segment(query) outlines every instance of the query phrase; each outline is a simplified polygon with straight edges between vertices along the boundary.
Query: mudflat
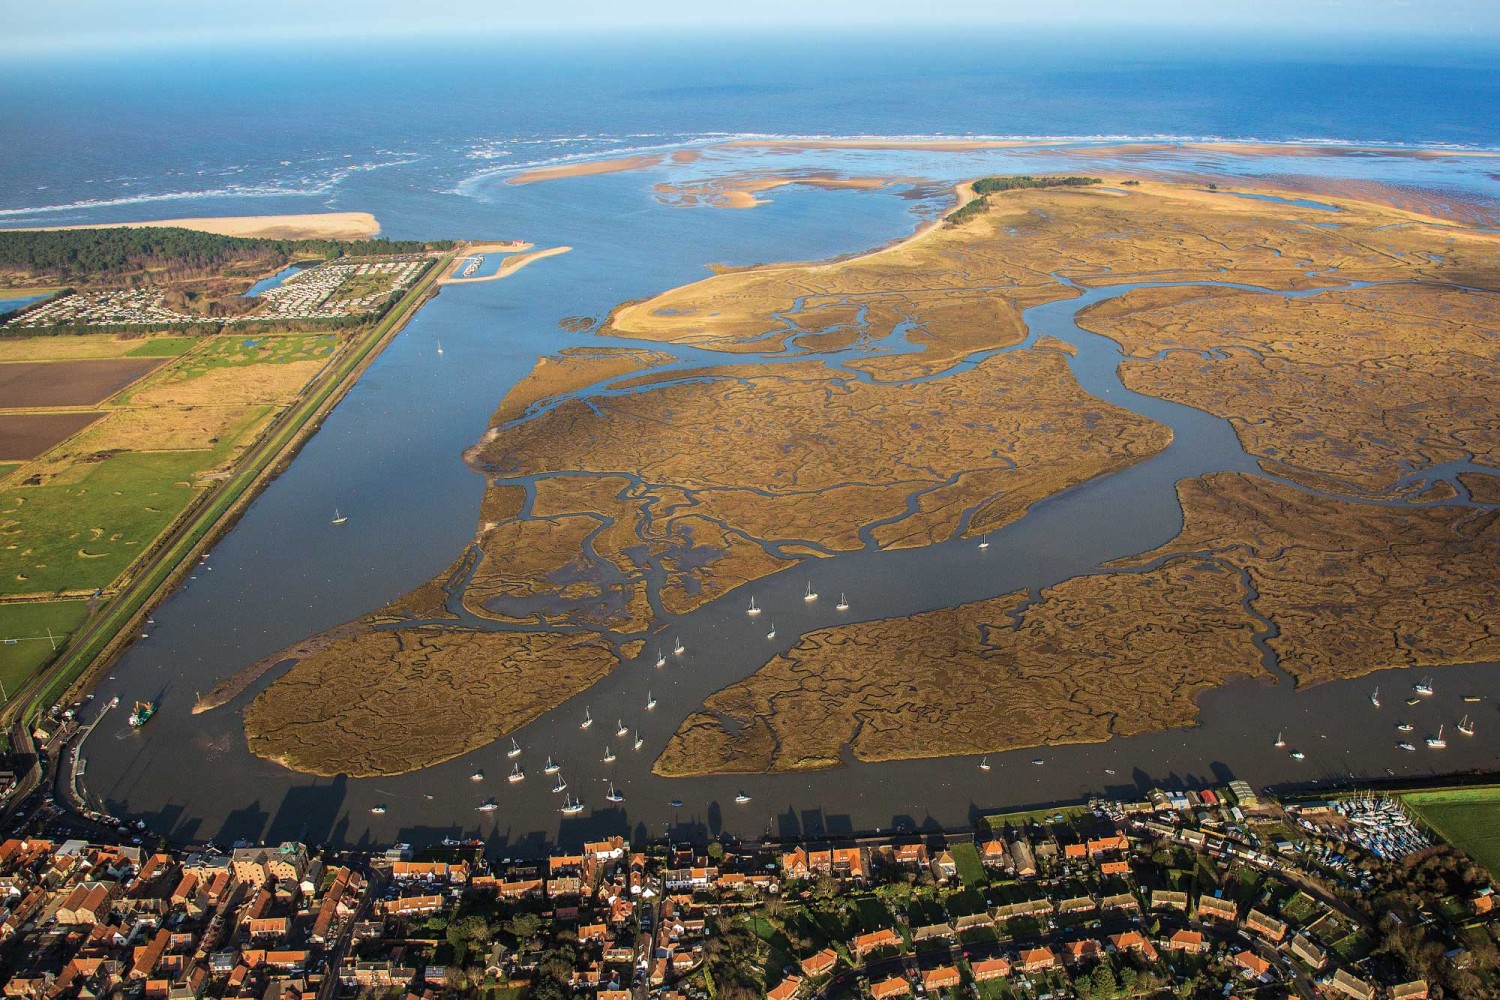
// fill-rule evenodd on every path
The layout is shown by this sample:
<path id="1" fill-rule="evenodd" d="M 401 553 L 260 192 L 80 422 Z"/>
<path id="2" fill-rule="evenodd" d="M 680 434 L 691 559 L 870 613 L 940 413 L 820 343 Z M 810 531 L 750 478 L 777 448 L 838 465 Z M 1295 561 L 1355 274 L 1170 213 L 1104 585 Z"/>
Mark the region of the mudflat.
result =
<path id="1" fill-rule="evenodd" d="M 26 460 L 36 456 L 100 418 L 102 414 L 95 412 L 69 412 L 65 413 L 44 413 L 0 414 L 0 461 Z"/>

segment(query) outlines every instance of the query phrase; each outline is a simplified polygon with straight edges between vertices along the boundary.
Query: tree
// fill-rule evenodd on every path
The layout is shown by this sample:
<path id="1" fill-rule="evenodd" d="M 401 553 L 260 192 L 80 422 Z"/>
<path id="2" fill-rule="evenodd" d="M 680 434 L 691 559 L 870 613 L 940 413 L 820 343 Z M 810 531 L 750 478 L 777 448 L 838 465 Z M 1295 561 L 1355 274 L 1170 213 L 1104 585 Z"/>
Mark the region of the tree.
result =
<path id="1" fill-rule="evenodd" d="M 715 841 L 709 844 L 707 848 L 708 857 L 716 864 L 723 861 L 725 854 L 725 850 L 721 842 Z"/>

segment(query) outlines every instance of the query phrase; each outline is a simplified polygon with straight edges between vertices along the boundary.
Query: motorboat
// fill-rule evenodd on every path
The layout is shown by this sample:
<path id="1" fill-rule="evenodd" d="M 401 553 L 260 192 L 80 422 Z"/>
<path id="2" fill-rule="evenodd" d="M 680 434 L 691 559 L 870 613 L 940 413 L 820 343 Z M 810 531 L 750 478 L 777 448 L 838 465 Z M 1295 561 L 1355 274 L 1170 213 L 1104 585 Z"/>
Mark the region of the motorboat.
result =
<path id="1" fill-rule="evenodd" d="M 735 797 L 734 801 L 738 804 L 744 804 L 751 801 L 751 797 L 747 794 L 743 792 L 739 792 Z"/>

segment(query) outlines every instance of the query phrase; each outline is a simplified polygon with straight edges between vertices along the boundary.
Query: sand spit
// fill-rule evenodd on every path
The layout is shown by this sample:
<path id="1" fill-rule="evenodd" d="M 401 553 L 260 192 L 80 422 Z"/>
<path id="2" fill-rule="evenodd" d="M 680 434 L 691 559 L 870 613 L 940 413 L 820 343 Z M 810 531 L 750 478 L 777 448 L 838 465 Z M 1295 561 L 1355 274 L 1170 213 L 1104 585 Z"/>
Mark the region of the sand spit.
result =
<path id="1" fill-rule="evenodd" d="M 27 227 L 37 230 L 78 230 L 112 228 L 172 227 L 188 229 L 232 237 L 281 239 L 327 239 L 354 240 L 372 238 L 380 232 L 380 225 L 372 214 L 364 212 L 332 212 L 327 213 L 225 217 L 205 217 L 47 227 Z"/>
<path id="2" fill-rule="evenodd" d="M 876 190 L 900 183 L 920 183 L 920 178 L 902 177 L 846 177 L 827 171 L 760 175 L 740 174 L 681 184 L 660 183 L 653 186 L 660 202 L 679 207 L 707 206 L 711 207 L 745 209 L 767 204 L 770 200 L 758 196 L 785 186 L 803 185 L 833 190 Z"/>
<path id="3" fill-rule="evenodd" d="M 566 246 L 559 246 L 538 251 L 515 254 L 507 258 L 493 274 L 474 277 L 445 277 L 439 279 L 439 284 L 461 284 L 492 281 L 507 277 L 536 260 L 569 252 L 573 248 Z"/>
<path id="4" fill-rule="evenodd" d="M 963 140 L 959 139 L 903 140 L 843 139 L 778 139 L 774 140 L 734 140 L 721 144 L 726 148 L 754 148 L 772 150 L 816 150 L 823 149 L 854 150 L 906 150 L 952 152 L 971 152 L 989 149 L 1059 145 L 1062 140 Z"/>

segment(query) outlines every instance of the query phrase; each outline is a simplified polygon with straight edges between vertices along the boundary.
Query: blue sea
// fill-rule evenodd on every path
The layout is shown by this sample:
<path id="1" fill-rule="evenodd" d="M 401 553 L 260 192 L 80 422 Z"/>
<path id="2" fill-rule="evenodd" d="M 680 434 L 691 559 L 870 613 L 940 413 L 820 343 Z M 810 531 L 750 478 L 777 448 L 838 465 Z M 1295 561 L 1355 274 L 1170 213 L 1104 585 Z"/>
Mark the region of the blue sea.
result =
<path id="1" fill-rule="evenodd" d="M 1223 37 L 1105 37 L 1085 32 L 1012 35 L 991 31 L 955 37 L 954 33 L 631 37 L 363 43 L 354 49 L 147 50 L 122 55 L 20 60 L 0 67 L 0 122 L 7 148 L 0 160 L 0 226 L 108 221 L 212 213 L 364 209 L 401 193 L 457 197 L 473 194 L 488 176 L 565 159 L 761 135 L 1212 138 L 1500 149 L 1500 51 L 1466 43 L 1309 42 Z M 438 235 L 392 216 L 386 230 L 392 236 Z"/>

